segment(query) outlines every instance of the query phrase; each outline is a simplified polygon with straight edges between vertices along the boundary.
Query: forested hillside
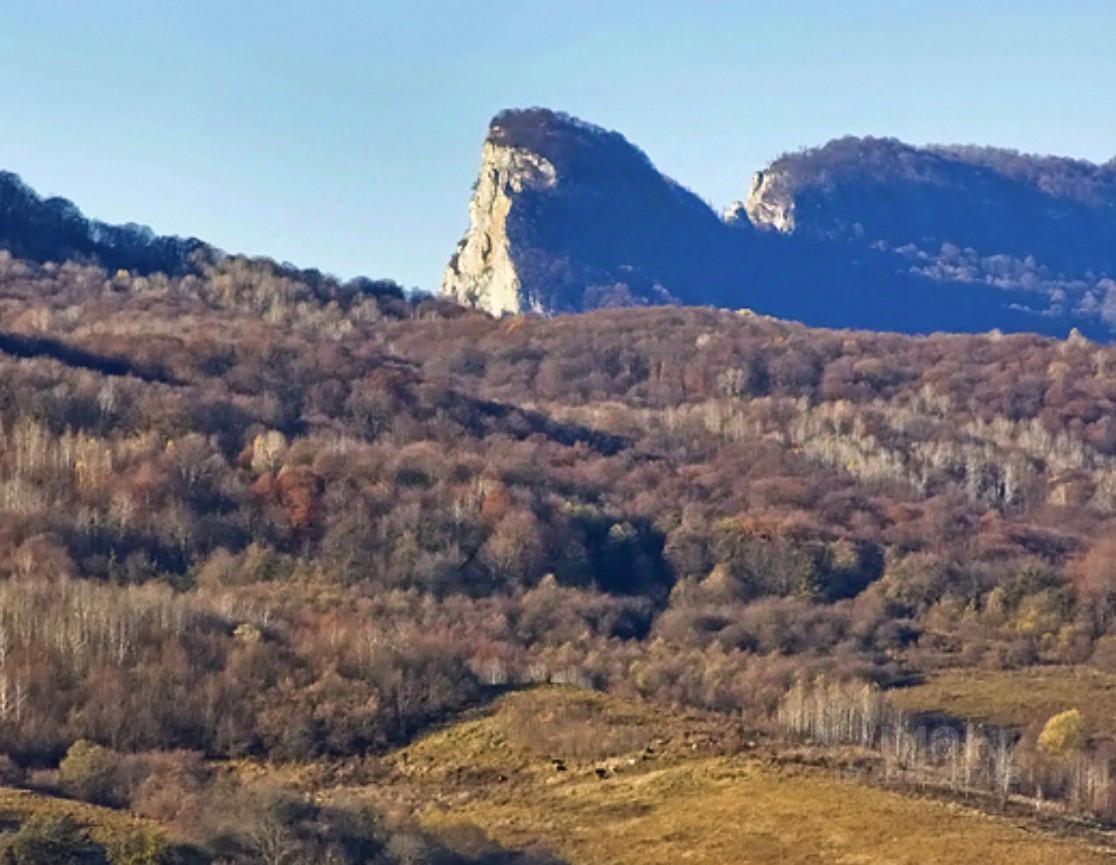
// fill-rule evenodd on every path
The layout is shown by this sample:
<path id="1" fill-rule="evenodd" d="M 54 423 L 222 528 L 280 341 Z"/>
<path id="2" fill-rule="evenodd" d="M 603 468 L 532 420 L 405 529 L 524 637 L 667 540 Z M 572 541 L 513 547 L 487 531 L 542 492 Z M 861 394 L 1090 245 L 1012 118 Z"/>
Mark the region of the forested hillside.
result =
<path id="1" fill-rule="evenodd" d="M 162 272 L 177 274 L 190 272 L 221 254 L 198 239 L 157 236 L 147 227 L 134 224 L 112 225 L 100 221 L 87 219 L 71 201 L 60 197 L 42 198 L 13 173 L 0 171 L 0 248 L 27 259 L 43 262 L 83 261 L 114 269 L 123 268 L 143 273 Z"/>
<path id="2" fill-rule="evenodd" d="M 504 687 L 554 681 L 772 724 L 810 682 L 899 685 L 948 667 L 1024 670 L 1038 664 L 1085 664 L 1111 671 L 1116 568 L 1110 533 L 1116 505 L 1116 352 L 1076 337 L 1062 342 L 1031 336 L 904 336 L 817 330 L 746 314 L 679 308 L 613 310 L 568 317 L 495 319 L 436 299 L 407 297 L 393 283 L 336 279 L 230 256 L 181 277 L 106 271 L 90 264 L 40 264 L 3 255 L 0 262 L 0 743 L 8 775 L 166 819 L 196 794 L 205 760 L 328 760 L 380 753 Z M 92 787 L 80 766 L 102 766 Z"/>
<path id="3" fill-rule="evenodd" d="M 473 681 L 562 677 L 724 709 L 763 709 L 804 665 L 887 681 L 946 658 L 1004 664 L 1087 659 L 1108 625 L 1106 526 L 1116 505 L 1113 352 L 1084 342 L 1021 337 L 908 337 L 820 331 L 737 314 L 678 309 L 603 312 L 577 318 L 496 320 L 429 300 L 408 301 L 384 285 L 309 284 L 301 273 L 232 258 L 196 277 L 143 277 L 6 260 L 3 265 L 2 504 L 5 512 L 2 566 L 9 575 L 4 679 L 23 696 L 5 713 L 9 750 L 28 760 L 50 760 L 81 736 L 133 747 L 197 747 L 212 753 L 340 753 L 405 736 L 425 719 L 470 697 Z M 413 706 L 383 697 L 402 674 L 427 684 Z M 76 678 L 72 689 L 40 688 L 42 663 Z M 59 631 L 20 628 L 23 609 L 58 618 Z M 122 697 L 87 705 L 94 680 Z"/>

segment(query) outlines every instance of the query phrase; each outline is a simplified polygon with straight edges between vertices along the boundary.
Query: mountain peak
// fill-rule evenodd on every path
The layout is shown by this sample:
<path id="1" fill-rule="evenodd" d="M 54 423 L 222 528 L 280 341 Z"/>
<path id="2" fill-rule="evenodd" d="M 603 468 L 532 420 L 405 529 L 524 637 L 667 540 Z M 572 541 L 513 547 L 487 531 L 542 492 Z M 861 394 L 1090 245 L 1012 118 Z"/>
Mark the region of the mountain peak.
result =
<path id="1" fill-rule="evenodd" d="M 547 108 L 503 111 L 493 119 L 482 149 L 481 167 L 469 207 L 470 225 L 451 260 L 443 280 L 442 292 L 463 303 L 495 313 L 558 312 L 603 306 L 677 302 L 706 302 L 711 295 L 685 292 L 675 296 L 671 287 L 689 282 L 694 266 L 683 257 L 688 249 L 705 250 L 707 259 L 720 267 L 730 246 L 720 219 L 703 201 L 658 172 L 645 154 L 619 134 Z"/>
<path id="2" fill-rule="evenodd" d="M 583 174 L 602 161 L 613 168 L 619 163 L 631 162 L 647 170 L 654 170 L 652 163 L 645 153 L 620 134 L 560 111 L 537 107 L 523 109 L 506 109 L 497 114 L 490 123 L 486 141 L 497 146 L 529 151 L 545 159 L 558 168 Z"/>
<path id="3" fill-rule="evenodd" d="M 542 152 L 548 143 L 574 136 L 600 137 L 610 135 L 607 130 L 563 112 L 541 107 L 533 107 L 522 109 L 505 109 L 495 115 L 489 125 L 488 140 L 496 144 L 528 148 Z"/>

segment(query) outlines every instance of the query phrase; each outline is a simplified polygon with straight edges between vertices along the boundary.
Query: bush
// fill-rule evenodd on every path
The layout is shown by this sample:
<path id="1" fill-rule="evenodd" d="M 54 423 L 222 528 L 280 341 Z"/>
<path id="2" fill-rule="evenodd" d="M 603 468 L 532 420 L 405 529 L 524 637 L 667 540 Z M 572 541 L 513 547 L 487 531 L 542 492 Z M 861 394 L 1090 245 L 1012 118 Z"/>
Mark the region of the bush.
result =
<path id="1" fill-rule="evenodd" d="M 0 785 L 9 786 L 16 786 L 24 782 L 25 774 L 20 766 L 16 763 L 6 754 L 0 754 Z"/>
<path id="2" fill-rule="evenodd" d="M 121 758 L 115 752 L 84 740 L 79 740 L 72 745 L 59 767 L 60 781 L 64 791 L 73 797 L 97 804 L 116 806 L 125 805 L 120 790 L 120 778 Z"/>
<path id="3" fill-rule="evenodd" d="M 69 815 L 37 814 L 26 820 L 20 828 L 9 840 L 4 850 L 4 859 L 14 865 L 77 865 L 103 861 L 102 851 L 90 841 L 82 828 Z"/>
<path id="4" fill-rule="evenodd" d="M 158 752 L 136 755 L 129 759 L 128 797 L 130 809 L 141 815 L 163 823 L 177 822 L 198 807 L 198 802 L 209 776 L 209 772 L 200 753 L 179 751 L 166 753 Z"/>
<path id="5" fill-rule="evenodd" d="M 168 860 L 168 847 L 162 835 L 153 830 L 141 827 L 123 835 L 110 844 L 107 852 L 110 865 L 164 865 Z"/>

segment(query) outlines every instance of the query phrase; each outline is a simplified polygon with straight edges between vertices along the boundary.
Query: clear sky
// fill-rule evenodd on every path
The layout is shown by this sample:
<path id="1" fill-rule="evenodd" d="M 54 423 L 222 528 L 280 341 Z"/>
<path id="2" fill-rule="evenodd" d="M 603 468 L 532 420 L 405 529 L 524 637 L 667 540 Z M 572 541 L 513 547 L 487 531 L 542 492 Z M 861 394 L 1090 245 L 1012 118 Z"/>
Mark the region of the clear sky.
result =
<path id="1" fill-rule="evenodd" d="M 750 174 L 779 153 L 847 134 L 894 135 L 912 142 L 987 143 L 1106 161 L 1116 155 L 1116 3 L 1109 0 L 1001 0 L 690 2 L 547 0 L 535 2 L 199 0 L 0 1 L 0 167 L 20 174 L 40 192 L 71 197 L 90 217 L 147 223 L 160 233 L 194 234 L 231 251 L 265 254 L 339 274 L 392 277 L 409 286 L 432 289 L 467 221 L 466 207 L 487 122 L 498 109 L 543 104 L 623 132 L 666 172 L 719 207 L 744 195 Z"/>

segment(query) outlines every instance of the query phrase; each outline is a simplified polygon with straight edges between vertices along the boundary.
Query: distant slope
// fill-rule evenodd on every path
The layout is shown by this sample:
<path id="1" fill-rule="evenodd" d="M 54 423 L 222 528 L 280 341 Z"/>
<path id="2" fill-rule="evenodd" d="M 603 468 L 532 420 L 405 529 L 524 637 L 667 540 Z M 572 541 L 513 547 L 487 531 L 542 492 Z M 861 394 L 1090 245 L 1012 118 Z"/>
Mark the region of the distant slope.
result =
<path id="1" fill-rule="evenodd" d="M 1033 156 L 995 148 L 963 147 L 915 148 L 894 139 L 847 138 L 779 159 L 756 177 L 743 211 L 754 226 L 799 237 L 876 249 L 895 258 L 896 264 L 932 282 L 998 287 L 1015 304 L 1031 308 L 1050 318 L 1116 321 L 1116 283 L 1109 276 L 1116 272 L 1116 167 L 1062 158 Z"/>
<path id="2" fill-rule="evenodd" d="M 1116 166 L 1099 166 L 1079 160 L 1028 155 L 1004 149 L 960 146 L 917 148 L 892 139 L 846 137 L 817 148 L 779 158 L 756 177 L 746 209 L 751 221 L 762 228 L 774 227 L 821 237 L 860 237 L 898 247 L 910 243 L 924 248 L 944 244 L 1021 258 L 1032 255 L 1061 270 L 1112 270 L 1116 264 Z"/>
<path id="3" fill-rule="evenodd" d="M 620 135 L 550 110 L 504 111 L 493 120 L 482 150 L 482 165 L 470 207 L 470 226 L 447 267 L 442 293 L 490 312 L 567 312 L 605 306 L 673 303 L 741 307 L 810 324 L 914 332 L 1007 330 L 1065 336 L 1073 326 L 1096 338 L 1111 339 L 1116 300 L 1116 169 L 1069 160 L 1037 159 L 1003 151 L 969 148 L 916 149 L 892 140 L 844 139 L 814 150 L 783 157 L 756 177 L 748 201 L 731 207 L 724 220 L 693 194 L 657 171 L 645 154 Z"/>
<path id="4" fill-rule="evenodd" d="M 62 262 L 73 260 L 98 264 L 110 270 L 125 269 L 143 274 L 158 272 L 179 275 L 193 270 L 201 259 L 212 257 L 216 250 L 198 239 L 155 235 L 150 229 L 135 224 L 113 225 L 87 219 L 75 205 L 67 199 L 56 197 L 43 199 L 13 173 L 0 171 L 0 249 L 6 249 L 16 257 L 42 262 Z"/>
<path id="5" fill-rule="evenodd" d="M 1075 707 L 1083 713 L 1089 736 L 1116 742 L 1116 674 L 1093 667 L 1065 665 L 1010 670 L 952 669 L 940 672 L 913 686 L 892 691 L 893 698 L 900 707 L 909 712 L 951 717 L 1018 730 L 1039 729 L 1051 716 Z"/>

